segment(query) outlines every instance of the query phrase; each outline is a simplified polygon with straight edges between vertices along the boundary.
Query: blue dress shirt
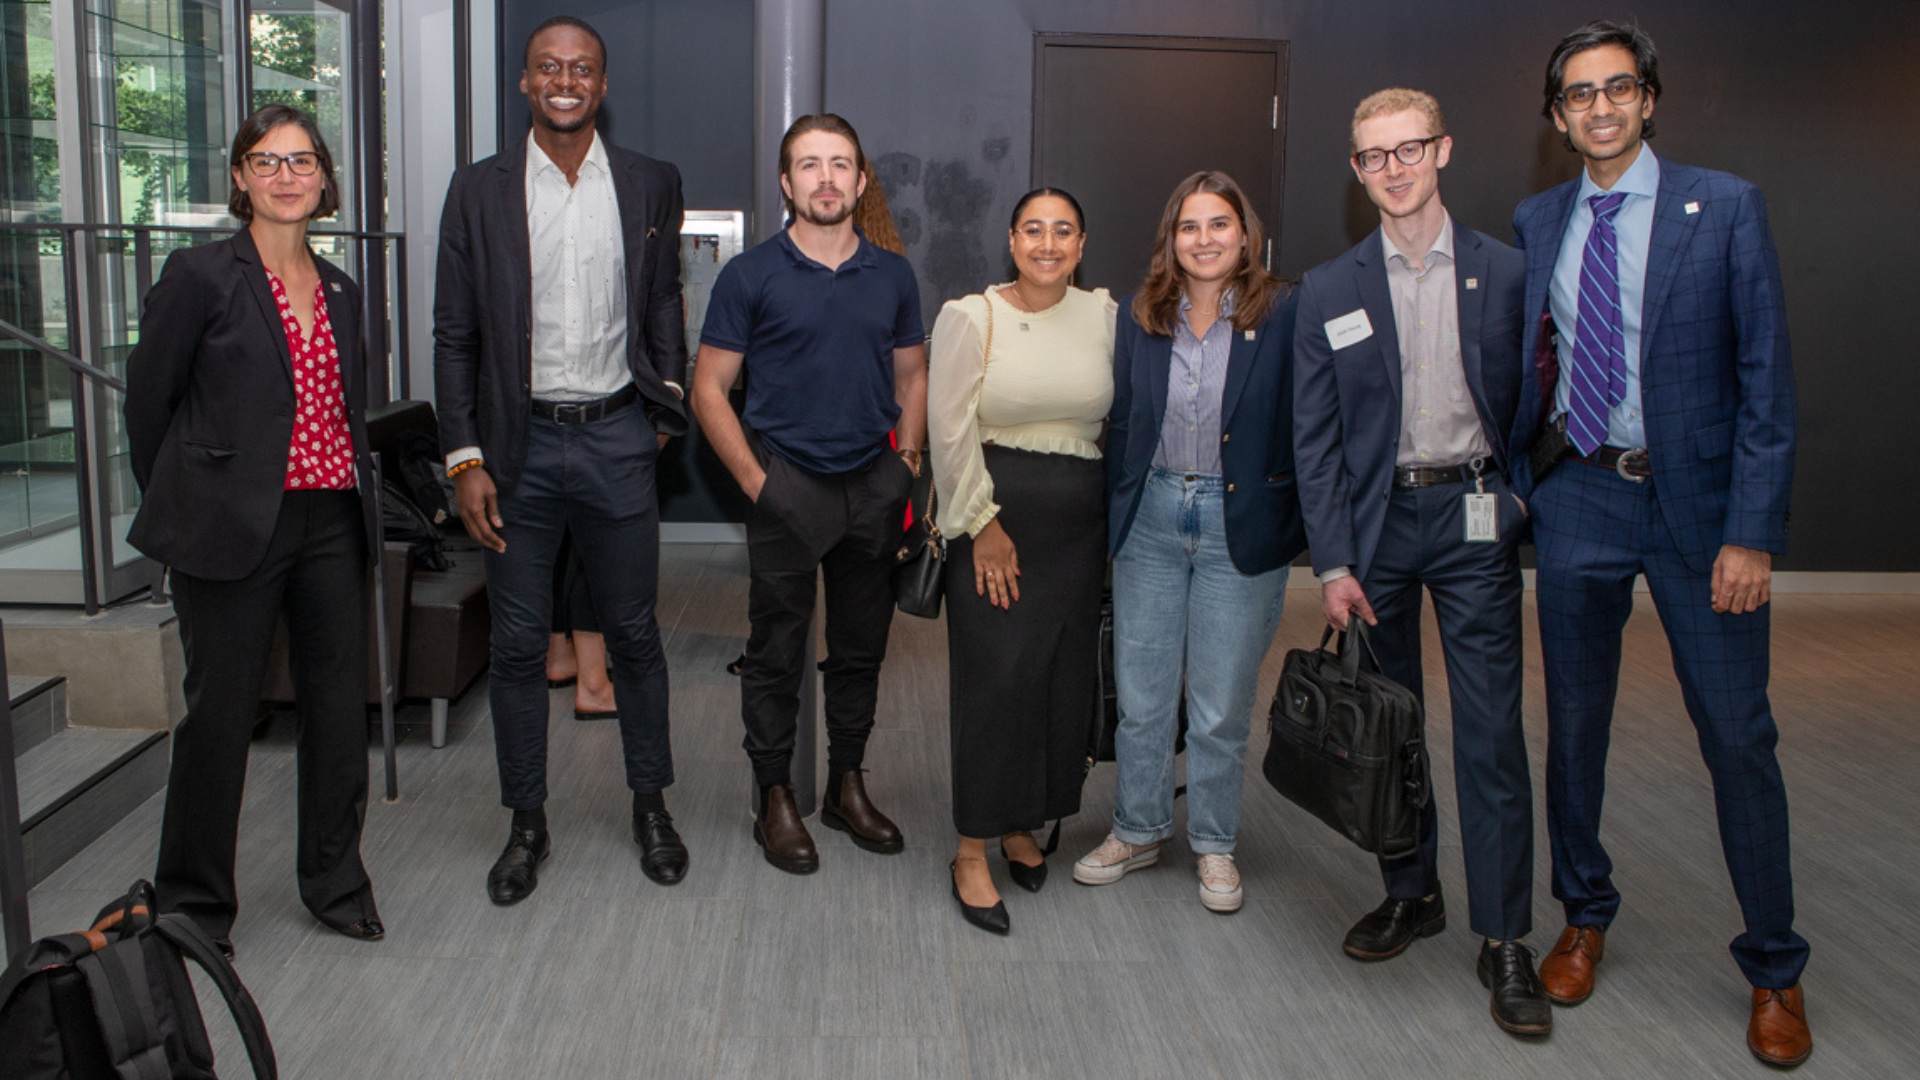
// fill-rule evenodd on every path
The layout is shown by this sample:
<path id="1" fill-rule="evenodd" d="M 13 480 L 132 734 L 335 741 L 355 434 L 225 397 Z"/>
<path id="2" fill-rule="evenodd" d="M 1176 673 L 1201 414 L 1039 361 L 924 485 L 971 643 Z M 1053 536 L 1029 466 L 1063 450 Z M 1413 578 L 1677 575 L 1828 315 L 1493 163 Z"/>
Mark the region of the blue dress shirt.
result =
<path id="1" fill-rule="evenodd" d="M 1558 353 L 1562 374 L 1555 391 L 1555 414 L 1566 414 L 1570 408 L 1570 377 L 1578 316 L 1578 300 L 1583 257 L 1593 219 L 1589 198 L 1610 191 L 1628 194 L 1614 220 L 1617 243 L 1617 265 L 1626 369 L 1626 386 L 1622 401 L 1609 411 L 1606 445 L 1632 449 L 1646 446 L 1642 412 L 1640 338 L 1648 259 L 1660 173 L 1658 159 L 1643 142 L 1637 158 L 1611 189 L 1601 189 L 1583 168 L 1578 194 L 1560 246 L 1550 285 L 1550 306 L 1559 338 Z"/>

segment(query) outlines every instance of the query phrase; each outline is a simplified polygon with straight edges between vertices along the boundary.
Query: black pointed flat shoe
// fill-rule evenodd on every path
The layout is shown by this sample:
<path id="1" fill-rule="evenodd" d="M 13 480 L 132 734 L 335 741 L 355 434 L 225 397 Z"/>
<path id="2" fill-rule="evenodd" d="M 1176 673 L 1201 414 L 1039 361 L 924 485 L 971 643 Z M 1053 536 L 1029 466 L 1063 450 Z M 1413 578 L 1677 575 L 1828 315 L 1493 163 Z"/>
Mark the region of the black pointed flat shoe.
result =
<path id="1" fill-rule="evenodd" d="M 1009 855 L 1003 838 L 1001 842 L 1001 852 L 1007 862 L 1009 874 L 1012 881 L 1030 893 L 1039 893 L 1048 879 L 1048 868 L 1044 856 L 1038 865 L 1029 865 L 1018 862 Z"/>
<path id="2" fill-rule="evenodd" d="M 952 894 L 967 922 L 979 928 L 995 934 L 1004 935 L 1010 933 L 1010 917 L 1003 900 L 997 902 L 990 908 L 967 905 L 961 897 L 956 877 L 951 882 Z M 957 860 L 950 863 L 950 878 L 957 867 Z"/>

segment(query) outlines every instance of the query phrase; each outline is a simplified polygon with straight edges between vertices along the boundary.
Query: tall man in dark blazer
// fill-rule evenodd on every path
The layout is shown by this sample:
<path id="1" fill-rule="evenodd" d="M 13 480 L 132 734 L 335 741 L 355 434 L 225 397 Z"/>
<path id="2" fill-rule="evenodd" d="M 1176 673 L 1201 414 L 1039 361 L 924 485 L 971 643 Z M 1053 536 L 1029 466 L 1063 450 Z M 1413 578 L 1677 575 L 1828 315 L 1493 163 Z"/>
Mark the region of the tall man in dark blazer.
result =
<path id="1" fill-rule="evenodd" d="M 1765 1062 L 1794 1065 L 1812 1052 L 1799 981 L 1810 948 L 1794 930 L 1786 803 L 1767 691 L 1771 558 L 1784 549 L 1795 436 L 1794 387 L 1778 263 L 1760 192 L 1742 179 L 1658 159 L 1645 144 L 1661 87 L 1654 44 L 1637 26 L 1596 21 L 1562 39 L 1548 63 L 1544 110 L 1585 162 L 1581 177 L 1523 202 L 1515 213 L 1515 235 L 1526 256 L 1529 346 L 1545 310 L 1558 330 L 1559 373 L 1537 462 L 1563 454 L 1557 466 L 1530 479 L 1539 561 L 1537 588 L 1549 716 L 1547 798 L 1554 895 L 1564 904 L 1568 927 L 1540 968 L 1550 998 L 1568 1006 L 1586 999 L 1619 901 L 1599 832 L 1610 725 L 1634 577 L 1644 573 L 1671 646 L 1675 669 L 1713 781 L 1722 844 L 1746 927 L 1730 948 L 1753 989 L 1748 1045 Z"/>
<path id="2" fill-rule="evenodd" d="M 668 674 L 655 616 L 659 549 L 654 466 L 667 437 L 687 430 L 681 387 L 687 365 L 678 251 L 684 204 L 675 167 L 606 144 L 595 131 L 595 113 L 606 91 L 605 44 L 585 22 L 562 15 L 546 21 L 529 37 L 521 83 L 534 121 L 527 141 L 455 173 L 443 211 L 435 307 L 435 368 L 443 441 L 462 519 L 484 547 L 493 624 L 490 692 L 503 804 L 514 812 L 509 841 L 487 878 L 495 903 L 517 903 L 537 887 L 537 867 L 551 849 L 545 817 L 548 702 L 544 663 L 550 627 L 552 569 L 564 529 L 579 549 L 608 649 L 642 871 L 661 885 L 680 881 L 689 860 L 661 795 L 673 779 L 668 722 Z"/>
<path id="3" fill-rule="evenodd" d="M 1362 100 L 1353 117 L 1351 165 L 1380 213 L 1381 227 L 1351 251 L 1305 275 L 1296 334 L 1296 457 L 1313 567 L 1322 580 L 1324 614 L 1335 628 L 1346 631 L 1354 614 L 1378 629 L 1371 635 L 1386 675 L 1421 695 L 1420 616 L 1422 585 L 1433 594 L 1448 675 L 1457 795 L 1472 929 L 1485 938 L 1477 966 L 1497 1024 L 1516 1034 L 1545 1035 L 1552 1017 L 1523 938 L 1531 926 L 1533 820 L 1529 769 L 1521 718 L 1523 585 L 1517 553 L 1525 512 L 1506 475 L 1527 432 L 1515 430 L 1525 373 L 1521 351 L 1523 268 L 1519 253 L 1452 220 L 1439 197 L 1439 174 L 1451 157 L 1439 103 L 1421 91 L 1389 88 Z M 1445 911 L 1437 868 L 1437 814 L 1429 804 L 1416 853 L 1380 862 L 1388 898 L 1349 931 L 1343 949 L 1358 960 L 1386 960 L 1445 927 Z"/>

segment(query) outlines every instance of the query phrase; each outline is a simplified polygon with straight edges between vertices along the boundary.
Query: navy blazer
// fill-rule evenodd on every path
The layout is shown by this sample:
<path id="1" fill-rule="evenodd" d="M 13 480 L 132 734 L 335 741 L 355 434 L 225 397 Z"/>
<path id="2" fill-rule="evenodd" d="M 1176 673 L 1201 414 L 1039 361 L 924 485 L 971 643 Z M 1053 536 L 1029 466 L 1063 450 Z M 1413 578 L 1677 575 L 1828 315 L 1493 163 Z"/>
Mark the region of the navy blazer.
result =
<path id="1" fill-rule="evenodd" d="M 1231 559 L 1239 572 L 1253 576 L 1288 564 L 1306 547 L 1293 468 L 1291 359 L 1296 294 L 1289 288 L 1251 337 L 1234 330 L 1223 392 L 1221 457 L 1225 484 L 1225 530 Z M 1109 502 L 1110 553 L 1119 553 L 1134 518 L 1153 461 L 1166 408 L 1173 338 L 1147 331 L 1133 319 L 1131 295 L 1120 300 L 1115 346 L 1114 395 L 1106 433 L 1105 457 Z"/>
<path id="2" fill-rule="evenodd" d="M 1762 195 L 1755 186 L 1735 176 L 1661 160 L 1642 314 L 1640 367 L 1643 415 L 1657 505 L 1680 551 L 1694 571 L 1708 574 L 1723 543 L 1779 553 L 1784 551 L 1796 436 L 1795 390 L 1779 265 Z M 1577 179 L 1521 202 L 1514 219 L 1516 242 L 1527 258 L 1527 355 L 1533 355 L 1540 313 L 1548 309 L 1550 280 L 1580 185 Z M 1530 380 L 1530 392 L 1538 402 L 1538 380 Z"/>
<path id="3" fill-rule="evenodd" d="M 503 497 L 512 489 L 524 460 L 531 409 L 531 265 L 525 183 L 526 139 L 505 151 L 457 170 L 450 183 L 441 220 L 434 309 L 434 353 L 436 402 L 444 450 L 479 445 L 489 474 Z M 679 172 L 671 165 L 614 146 L 604 140 L 622 223 L 627 287 L 628 364 L 648 417 L 658 432 L 677 436 L 687 431 L 686 406 L 667 382 L 684 387 L 687 358 L 680 264 L 683 199 Z"/>
<path id="4" fill-rule="evenodd" d="M 1343 255 L 1305 274 L 1295 337 L 1296 449 L 1313 568 L 1318 573 L 1345 566 L 1364 581 L 1383 528 L 1402 431 L 1402 368 L 1382 234 L 1379 229 Z M 1498 469 L 1507 473 L 1532 437 L 1532 412 L 1518 408 L 1529 372 L 1522 362 L 1523 262 L 1519 252 L 1454 221 L 1455 284 L 1461 357 L 1467 386 Z M 1326 323 L 1364 309 L 1373 334 L 1336 351 L 1331 346 Z"/>
<path id="5" fill-rule="evenodd" d="M 259 566 L 275 529 L 285 484 L 297 402 L 286 330 L 251 234 L 244 228 L 229 239 L 175 251 L 146 296 L 139 341 L 128 360 L 125 410 L 131 470 L 144 498 L 127 538 L 139 551 L 190 576 L 213 581 L 241 580 Z M 367 383 L 361 324 L 361 292 L 351 277 L 316 256 L 339 362 L 369 552 L 379 550 L 371 455 L 364 421 Z"/>

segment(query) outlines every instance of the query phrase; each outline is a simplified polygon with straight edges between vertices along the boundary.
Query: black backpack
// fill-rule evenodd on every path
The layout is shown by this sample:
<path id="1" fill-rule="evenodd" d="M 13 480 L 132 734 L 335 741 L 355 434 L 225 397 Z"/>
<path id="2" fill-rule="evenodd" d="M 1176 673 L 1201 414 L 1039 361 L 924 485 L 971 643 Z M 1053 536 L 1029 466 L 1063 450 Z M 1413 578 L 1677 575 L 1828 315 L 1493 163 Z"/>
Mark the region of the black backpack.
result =
<path id="1" fill-rule="evenodd" d="M 230 1008 L 258 1080 L 274 1080 L 278 1069 L 259 1009 L 216 944 L 188 918 L 176 914 L 158 915 L 152 885 L 143 880 L 101 911 L 91 930 L 44 938 L 29 944 L 0 977 L 0 1052 L 11 1080 L 215 1080 L 213 1052 L 182 956 L 192 958 L 209 975 Z"/>

